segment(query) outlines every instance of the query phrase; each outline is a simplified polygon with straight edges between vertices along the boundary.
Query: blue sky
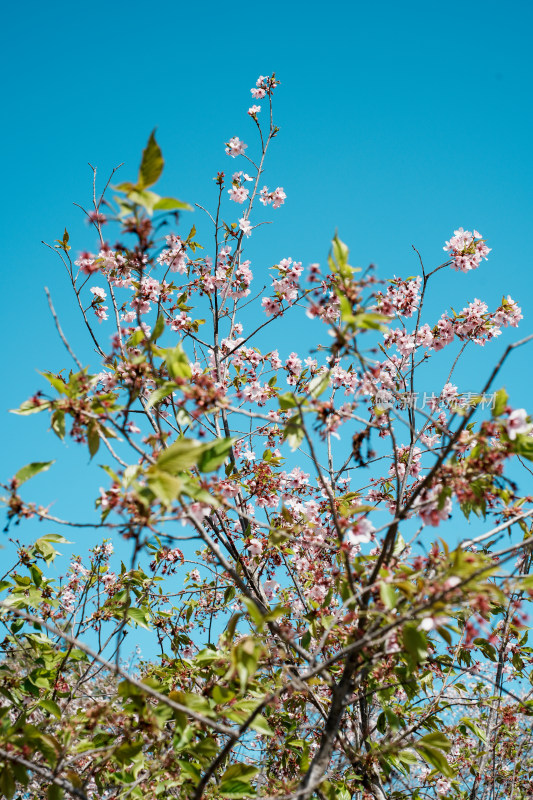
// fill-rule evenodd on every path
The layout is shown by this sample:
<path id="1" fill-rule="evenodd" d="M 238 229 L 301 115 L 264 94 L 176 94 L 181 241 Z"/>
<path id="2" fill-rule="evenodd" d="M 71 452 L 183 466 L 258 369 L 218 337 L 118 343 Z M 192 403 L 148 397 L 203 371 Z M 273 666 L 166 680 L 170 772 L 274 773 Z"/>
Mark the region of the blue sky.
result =
<path id="1" fill-rule="evenodd" d="M 460 308 L 476 296 L 495 306 L 508 293 L 521 304 L 525 316 L 519 331 L 507 331 L 492 347 L 477 351 L 463 375 L 466 390 L 477 390 L 493 361 L 507 343 L 533 331 L 533 306 L 530 246 L 533 181 L 530 35 L 533 13 L 530 2 L 455 2 L 295 2 L 228 5 L 208 0 L 199 4 L 173 2 L 39 3 L 32 1 L 5 9 L 2 42 L 4 123 L 2 127 L 2 271 L 5 381 L 2 399 L 3 481 L 27 461 L 59 458 L 61 463 L 31 486 L 40 501 L 57 499 L 56 513 L 88 515 L 97 471 L 74 446 L 64 448 L 47 429 L 44 417 L 18 418 L 5 413 L 43 385 L 36 369 L 60 370 L 69 364 L 50 317 L 42 286 L 50 288 L 63 328 L 85 361 L 91 362 L 91 348 L 78 318 L 60 262 L 39 242 L 55 240 L 68 227 L 74 252 L 95 247 L 94 238 L 73 202 L 90 203 L 91 176 L 87 161 L 97 166 L 102 179 L 121 161 L 123 180 L 135 177 L 141 150 L 154 126 L 167 161 L 160 192 L 212 207 L 215 197 L 212 179 L 218 170 L 238 168 L 224 154 L 224 142 L 235 135 L 253 143 L 253 125 L 246 114 L 256 76 L 274 71 L 282 82 L 276 97 L 276 118 L 281 130 L 272 147 L 264 182 L 285 187 L 286 205 L 269 216 L 276 224 L 259 229 L 252 245 L 253 264 L 264 270 L 283 257 L 324 263 L 334 228 L 351 248 L 353 265 L 378 264 L 380 277 L 417 274 L 417 262 L 410 245 L 416 245 L 429 267 L 443 260 L 442 244 L 458 226 L 480 229 L 494 251 L 476 273 L 440 272 L 425 320 L 433 324 L 446 307 Z M 531 348 L 514 355 L 502 378 L 516 407 L 529 406 Z M 30 525 L 20 535 L 34 535 Z"/>

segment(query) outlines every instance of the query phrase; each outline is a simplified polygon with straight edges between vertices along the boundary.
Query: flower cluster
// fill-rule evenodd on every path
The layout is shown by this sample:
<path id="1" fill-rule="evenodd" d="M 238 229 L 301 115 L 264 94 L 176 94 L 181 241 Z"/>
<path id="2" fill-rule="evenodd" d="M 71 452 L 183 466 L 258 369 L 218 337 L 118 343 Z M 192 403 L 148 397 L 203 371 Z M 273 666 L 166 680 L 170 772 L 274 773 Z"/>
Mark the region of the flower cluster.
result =
<path id="1" fill-rule="evenodd" d="M 452 502 L 449 495 L 444 493 L 442 485 L 436 484 L 431 488 L 423 491 L 414 506 L 423 522 L 427 525 L 435 527 L 439 525 L 441 521 L 446 520 L 451 516 L 452 508 Z"/>
<path id="2" fill-rule="evenodd" d="M 226 154 L 234 158 L 241 155 L 244 155 L 248 145 L 246 144 L 237 137 L 232 137 L 226 144 Z"/>
<path id="3" fill-rule="evenodd" d="M 232 181 L 232 188 L 228 190 L 228 192 L 230 199 L 240 204 L 244 203 L 248 199 L 249 193 L 249 189 L 244 184 L 244 182 L 248 182 L 253 180 L 248 174 L 240 171 L 233 174 Z"/>
<path id="4" fill-rule="evenodd" d="M 271 204 L 275 210 L 276 209 L 283 205 L 286 198 L 286 195 L 282 187 L 278 187 L 273 191 L 269 191 L 267 186 L 264 186 L 260 193 L 260 202 L 265 206 Z"/>
<path id="5" fill-rule="evenodd" d="M 186 253 L 187 248 L 178 235 L 174 234 L 165 235 L 167 246 L 157 258 L 157 263 L 169 268 L 171 272 L 175 272 L 183 275 L 187 270 L 188 259 Z"/>
<path id="6" fill-rule="evenodd" d="M 387 289 L 385 293 L 379 292 L 376 294 L 377 302 L 377 306 L 380 312 L 388 316 L 398 316 L 411 317 L 418 307 L 420 296 L 420 290 L 422 282 L 422 278 L 418 276 L 406 280 L 396 277 L 390 281 L 390 285 Z"/>
<path id="7" fill-rule="evenodd" d="M 262 305 L 267 315 L 274 315 L 279 313 L 281 309 L 281 305 L 283 301 L 290 305 L 294 303 L 298 297 L 300 289 L 299 282 L 303 269 L 301 262 L 293 262 L 292 258 L 286 258 L 281 260 L 279 264 L 274 267 L 278 272 L 278 277 L 272 281 L 272 286 L 275 294 L 275 298 L 262 297 Z"/>
<path id="8" fill-rule="evenodd" d="M 500 335 L 502 327 L 510 326 L 515 327 L 522 318 L 521 310 L 511 296 L 502 299 L 502 305 L 493 312 L 489 312 L 487 304 L 477 299 L 472 302 L 453 318 L 444 313 L 435 327 L 431 328 L 426 324 L 419 327 L 416 333 L 408 334 L 404 328 L 390 329 L 386 332 L 384 344 L 387 348 L 394 344 L 403 357 L 409 356 L 419 347 L 437 351 L 452 343 L 456 337 L 462 341 L 470 340 L 482 346 L 488 341 Z"/>
<path id="9" fill-rule="evenodd" d="M 473 232 L 465 231 L 462 227 L 454 231 L 454 235 L 445 245 L 443 249 L 451 254 L 452 260 L 452 267 L 456 270 L 464 272 L 477 268 L 480 264 L 483 258 L 487 259 L 488 253 L 492 250 L 486 244 L 480 233 L 475 230 Z"/>
<path id="10" fill-rule="evenodd" d="M 256 99 L 263 99 L 267 94 L 271 95 L 275 87 L 279 85 L 279 81 L 275 79 L 274 73 L 272 76 L 266 76 L 260 75 L 256 82 L 256 86 L 250 90 L 253 98 Z"/>

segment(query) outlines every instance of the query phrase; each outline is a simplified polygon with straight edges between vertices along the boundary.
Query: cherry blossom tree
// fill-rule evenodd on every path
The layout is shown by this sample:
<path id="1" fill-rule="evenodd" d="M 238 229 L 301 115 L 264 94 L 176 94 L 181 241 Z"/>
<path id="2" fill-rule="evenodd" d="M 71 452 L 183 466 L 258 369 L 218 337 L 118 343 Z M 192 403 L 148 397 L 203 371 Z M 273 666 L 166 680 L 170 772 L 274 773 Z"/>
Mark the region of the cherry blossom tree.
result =
<path id="1" fill-rule="evenodd" d="M 49 462 L 28 463 L 4 487 L 9 529 L 29 518 L 40 519 L 44 533 L 33 545 L 13 539 L 17 557 L 0 582 L 3 638 L 0 668 L 0 790 L 6 798 L 211 798 L 364 799 L 451 798 L 524 800 L 533 794 L 531 651 L 528 640 L 533 498 L 526 493 L 533 457 L 532 421 L 525 410 L 512 407 L 497 378 L 504 363 L 531 336 L 510 342 L 490 373 L 467 395 L 454 382 L 457 364 L 523 319 L 516 301 L 508 295 L 494 310 L 480 299 L 428 321 L 423 307 L 437 271 L 464 273 L 482 268 L 491 251 L 482 233 L 459 228 L 444 245 L 444 261 L 427 267 L 417 250 L 412 252 L 418 275 L 386 281 L 350 265 L 348 248 L 336 233 L 325 265 L 305 265 L 287 254 L 267 272 L 244 256 L 248 241 L 288 200 L 283 186 L 264 185 L 265 159 L 278 130 L 272 110 L 279 82 L 274 75 L 258 77 L 248 114 L 256 146 L 233 136 L 224 146 L 233 174 L 217 173 L 213 209 L 198 208 L 210 227 L 210 240 L 200 245 L 186 202 L 154 192 L 165 162 L 153 133 L 144 149 L 137 180 L 98 190 L 95 170 L 92 208 L 84 210 L 97 239 L 97 250 L 72 256 L 68 231 L 50 247 L 62 261 L 90 345 L 102 367 L 90 374 L 64 333 L 49 294 L 50 309 L 65 349 L 65 370 L 44 373 L 44 385 L 14 413 L 46 416 L 56 437 L 73 440 L 103 461 L 94 519 L 65 520 L 26 498 L 26 482 L 53 465 Z M 71 560 L 63 579 L 51 572 L 62 525 L 72 537 L 86 526 L 101 534 L 101 544 Z M 149 658 L 129 655 L 126 634 L 142 628 L 152 641 Z M 298 353 L 287 343 L 289 330 L 308 330 L 313 347 Z M 417 391 L 426 374 L 440 377 L 432 392 Z M 114 550 L 131 550 L 130 567 L 115 561 Z"/>

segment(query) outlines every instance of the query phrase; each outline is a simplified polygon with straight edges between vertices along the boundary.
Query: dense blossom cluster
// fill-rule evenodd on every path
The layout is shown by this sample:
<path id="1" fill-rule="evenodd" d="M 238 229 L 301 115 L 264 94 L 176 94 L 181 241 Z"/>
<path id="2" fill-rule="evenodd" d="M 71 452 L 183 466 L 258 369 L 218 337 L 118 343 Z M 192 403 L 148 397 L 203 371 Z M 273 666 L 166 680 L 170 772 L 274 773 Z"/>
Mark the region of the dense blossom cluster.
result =
<path id="1" fill-rule="evenodd" d="M 405 357 L 409 356 L 419 348 L 439 350 L 453 342 L 455 337 L 462 341 L 472 341 L 477 344 L 482 345 L 501 334 L 501 328 L 509 326 L 516 327 L 522 318 L 521 310 L 511 297 L 503 298 L 502 305 L 493 312 L 489 312 L 487 304 L 477 299 L 472 302 L 459 313 L 450 318 L 445 312 L 433 328 L 426 323 L 410 334 L 403 328 L 389 329 L 386 334 L 384 343 L 387 348 L 395 344 L 400 354 Z M 379 307 L 383 309 L 385 303 L 384 299 Z"/>
<path id="2" fill-rule="evenodd" d="M 273 208 L 276 209 L 283 205 L 286 198 L 286 195 L 282 187 L 277 187 L 274 191 L 269 191 L 267 186 L 264 186 L 260 193 L 260 202 L 265 206 L 272 204 Z"/>
<path id="3" fill-rule="evenodd" d="M 392 317 L 397 315 L 399 316 L 412 317 L 418 306 L 420 298 L 420 290 L 422 283 L 422 278 L 418 276 L 410 279 L 404 280 L 400 278 L 394 278 L 391 282 L 385 293 L 379 292 L 376 295 L 378 308 L 382 313 Z"/>
<path id="4" fill-rule="evenodd" d="M 486 244 L 480 233 L 475 230 L 473 232 L 465 231 L 462 227 L 454 231 L 454 235 L 450 240 L 445 243 L 444 250 L 450 253 L 452 260 L 452 267 L 456 270 L 464 272 L 475 269 L 480 265 L 483 258 L 487 259 L 488 254 L 491 250 Z"/>

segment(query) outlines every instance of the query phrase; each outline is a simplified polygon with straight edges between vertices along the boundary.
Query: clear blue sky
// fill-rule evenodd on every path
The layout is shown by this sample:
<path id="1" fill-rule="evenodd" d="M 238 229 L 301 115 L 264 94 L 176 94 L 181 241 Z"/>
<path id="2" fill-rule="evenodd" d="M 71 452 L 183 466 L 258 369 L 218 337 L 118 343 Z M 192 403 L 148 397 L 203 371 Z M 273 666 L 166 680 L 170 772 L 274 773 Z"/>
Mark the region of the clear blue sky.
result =
<path id="1" fill-rule="evenodd" d="M 219 169 L 233 170 L 222 144 L 235 134 L 249 141 L 254 127 L 245 114 L 256 77 L 275 70 L 282 83 L 276 98 L 276 117 L 281 129 L 268 164 L 267 183 L 284 187 L 288 198 L 285 207 L 271 216 L 275 223 L 254 238 L 253 260 L 266 268 L 284 256 L 323 264 L 334 228 L 351 247 L 354 264 L 378 263 L 381 277 L 415 274 L 418 268 L 410 244 L 416 244 L 429 266 L 441 263 L 443 244 L 457 226 L 480 229 L 494 252 L 476 273 L 439 275 L 438 295 L 425 320 L 432 323 L 450 303 L 457 309 L 476 296 L 495 306 L 507 292 L 520 302 L 525 318 L 519 331 L 507 332 L 487 352 L 479 350 L 464 390 L 476 390 L 494 357 L 512 340 L 533 331 L 532 268 L 530 250 L 533 180 L 531 148 L 533 140 L 531 38 L 533 7 L 530 2 L 319 2 L 220 3 L 139 2 L 43 3 L 31 0 L 4 8 L 1 55 L 3 62 L 2 189 L 2 272 L 5 381 L 2 396 L 3 481 L 27 461 L 61 458 L 62 466 L 36 479 L 33 488 L 39 500 L 58 498 L 56 513 L 83 515 L 90 508 L 86 486 L 94 484 L 96 471 L 72 444 L 67 450 L 47 431 L 45 418 L 6 416 L 5 409 L 16 406 L 43 383 L 34 370 L 70 366 L 48 313 L 43 286 L 50 288 L 65 331 L 88 362 L 91 348 L 79 323 L 61 264 L 39 242 L 54 240 L 67 226 L 74 252 L 96 245 L 73 202 L 90 203 L 90 160 L 102 177 L 124 160 L 123 180 L 134 177 L 142 148 L 155 125 L 167 163 L 161 191 L 210 206 L 214 199 L 212 179 Z M 504 380 L 516 406 L 528 406 L 532 349 L 515 356 Z"/>

